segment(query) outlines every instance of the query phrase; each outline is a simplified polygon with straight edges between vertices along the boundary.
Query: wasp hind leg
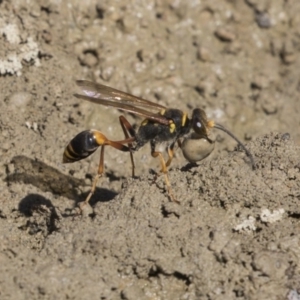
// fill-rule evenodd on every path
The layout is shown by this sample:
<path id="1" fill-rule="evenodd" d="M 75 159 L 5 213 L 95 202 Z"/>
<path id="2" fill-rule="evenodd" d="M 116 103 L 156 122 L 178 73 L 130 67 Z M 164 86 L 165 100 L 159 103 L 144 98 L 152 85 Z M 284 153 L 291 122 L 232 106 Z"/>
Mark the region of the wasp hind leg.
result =
<path id="1" fill-rule="evenodd" d="M 102 176 L 104 172 L 104 151 L 105 147 L 103 144 L 101 147 L 100 155 L 100 159 L 98 167 L 98 171 L 96 175 L 93 180 L 92 187 L 89 193 L 84 202 L 80 203 L 79 206 L 81 211 L 83 211 L 83 209 L 85 206 L 85 205 L 89 204 L 89 202 L 96 189 L 98 181 Z"/>
<path id="2" fill-rule="evenodd" d="M 132 126 L 127 120 L 124 116 L 120 116 L 119 119 L 120 123 L 126 139 L 129 139 L 129 133 L 132 138 L 135 138 L 136 134 L 136 132 Z M 128 143 L 128 146 L 130 154 L 131 161 L 132 167 L 132 177 L 135 177 L 135 165 L 133 155 L 133 147 L 132 143 Z"/>
<path id="3" fill-rule="evenodd" d="M 128 138 L 124 140 L 120 141 L 112 141 L 107 139 L 102 133 L 98 131 L 94 131 L 94 136 L 98 143 L 101 148 L 100 155 L 100 159 L 98 167 L 98 171 L 93 181 L 92 187 L 90 192 L 84 202 L 80 205 L 80 209 L 82 210 L 85 205 L 89 203 L 90 199 L 94 193 L 96 189 L 98 181 L 102 176 L 104 172 L 104 152 L 105 146 L 110 146 L 118 150 L 125 152 L 130 152 L 130 148 L 123 144 L 127 144 L 130 145 L 133 140 L 133 138 Z"/>
<path id="4" fill-rule="evenodd" d="M 94 179 L 91 190 L 84 202 L 79 205 L 82 212 L 84 206 L 89 203 L 90 199 L 94 193 L 99 179 L 104 173 L 104 152 L 105 146 L 110 146 L 116 149 L 124 152 L 128 152 L 130 151 L 129 147 L 123 144 L 130 145 L 134 140 L 134 138 L 128 138 L 124 140 L 120 141 L 113 141 L 109 140 L 106 136 L 99 131 L 93 130 L 87 130 L 80 133 L 73 138 L 68 145 L 65 150 L 63 156 L 63 163 L 69 163 L 74 162 L 85 158 L 89 156 L 93 153 L 101 146 L 100 157 L 97 174 Z"/>

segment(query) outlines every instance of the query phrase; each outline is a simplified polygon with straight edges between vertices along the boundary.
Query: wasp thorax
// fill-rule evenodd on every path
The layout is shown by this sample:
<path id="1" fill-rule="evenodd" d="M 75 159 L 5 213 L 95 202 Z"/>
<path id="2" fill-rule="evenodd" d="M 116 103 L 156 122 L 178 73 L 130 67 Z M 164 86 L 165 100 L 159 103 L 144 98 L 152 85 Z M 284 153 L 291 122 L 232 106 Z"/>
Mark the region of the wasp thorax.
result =
<path id="1" fill-rule="evenodd" d="M 211 134 L 206 138 L 201 134 L 196 134 L 198 133 L 194 132 L 192 134 L 183 140 L 181 147 L 182 152 L 186 160 L 193 163 L 200 161 L 206 158 L 214 150 L 215 142 L 215 138 L 216 137 Z"/>

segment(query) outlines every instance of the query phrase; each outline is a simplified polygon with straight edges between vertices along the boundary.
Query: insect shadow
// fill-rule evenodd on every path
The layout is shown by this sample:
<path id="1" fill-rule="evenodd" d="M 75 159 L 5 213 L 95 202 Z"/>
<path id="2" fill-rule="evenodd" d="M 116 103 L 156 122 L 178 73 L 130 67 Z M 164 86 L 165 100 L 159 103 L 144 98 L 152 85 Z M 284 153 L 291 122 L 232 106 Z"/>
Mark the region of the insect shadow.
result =
<path id="1" fill-rule="evenodd" d="M 47 230 L 48 234 L 50 234 L 58 229 L 55 222 L 59 219 L 58 215 L 54 206 L 50 200 L 38 194 L 29 194 L 22 199 L 19 204 L 18 208 L 21 213 L 28 218 L 32 217 L 36 213 L 41 216 L 43 215 L 46 221 Z M 33 218 L 25 224 L 23 229 L 29 229 L 28 233 L 33 234 L 38 232 L 41 230 L 40 226 L 37 221 Z"/>
<path id="2" fill-rule="evenodd" d="M 36 187 L 45 192 L 51 192 L 54 194 L 64 196 L 75 201 L 75 205 L 87 197 L 88 192 L 83 193 L 77 188 L 80 186 L 86 186 L 82 180 L 73 177 L 62 173 L 55 168 L 49 166 L 43 162 L 36 159 L 32 159 L 28 157 L 20 155 L 12 158 L 11 162 L 14 166 L 14 169 L 13 173 L 7 175 L 6 180 L 9 185 L 15 182 L 21 182 L 25 184 L 31 184 Z M 90 201 L 94 204 L 99 201 L 104 202 L 112 200 L 117 194 L 117 193 L 110 190 L 97 187 L 95 193 Z M 25 201 L 31 200 L 35 203 L 35 197 L 32 197 Z M 43 203 L 47 206 L 47 203 Z M 26 212 L 25 208 L 24 212 Z"/>
<path id="3" fill-rule="evenodd" d="M 53 210 L 55 216 L 56 215 L 55 208 L 50 200 L 38 194 L 29 194 L 22 199 L 19 204 L 18 209 L 22 214 L 28 217 L 32 216 L 33 212 L 39 210 L 43 207 L 46 209 Z"/>

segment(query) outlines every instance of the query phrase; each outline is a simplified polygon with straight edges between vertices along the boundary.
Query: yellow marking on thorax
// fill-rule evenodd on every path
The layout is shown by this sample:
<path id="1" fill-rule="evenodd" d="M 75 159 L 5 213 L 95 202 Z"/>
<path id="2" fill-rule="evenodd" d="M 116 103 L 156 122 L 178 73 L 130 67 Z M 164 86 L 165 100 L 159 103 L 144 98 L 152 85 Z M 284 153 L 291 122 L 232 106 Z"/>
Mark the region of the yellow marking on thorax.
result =
<path id="1" fill-rule="evenodd" d="M 207 126 L 210 128 L 214 127 L 215 126 L 215 122 L 212 120 L 210 120 L 207 122 Z"/>
<path id="2" fill-rule="evenodd" d="M 148 124 L 148 119 L 146 119 L 142 121 L 141 126 L 144 126 Z"/>
<path id="3" fill-rule="evenodd" d="M 184 113 L 182 117 L 182 126 L 184 126 L 186 122 L 187 118 L 187 113 Z"/>
<path id="4" fill-rule="evenodd" d="M 177 126 L 173 123 L 171 123 L 169 124 L 170 132 L 171 133 L 173 133 L 175 131 L 176 127 Z"/>
<path id="5" fill-rule="evenodd" d="M 163 109 L 160 111 L 160 115 L 164 115 L 166 111 L 167 110 Z"/>

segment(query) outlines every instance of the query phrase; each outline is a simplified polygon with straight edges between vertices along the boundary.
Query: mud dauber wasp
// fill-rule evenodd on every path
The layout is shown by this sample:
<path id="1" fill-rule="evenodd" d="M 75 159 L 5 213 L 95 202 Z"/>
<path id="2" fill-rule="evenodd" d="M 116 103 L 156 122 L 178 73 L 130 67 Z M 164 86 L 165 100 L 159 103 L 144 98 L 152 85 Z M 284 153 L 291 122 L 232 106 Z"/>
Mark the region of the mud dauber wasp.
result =
<path id="1" fill-rule="evenodd" d="M 250 159 L 253 169 L 255 169 L 255 164 L 253 156 L 241 142 L 229 131 L 221 125 L 207 119 L 205 112 L 199 108 L 194 109 L 190 119 L 186 113 L 178 109 L 171 109 L 163 106 L 104 85 L 84 80 L 78 80 L 76 83 L 80 89 L 80 93 L 74 95 L 75 97 L 106 106 L 114 107 L 120 110 L 134 114 L 145 118 L 137 131 L 132 126 L 123 115 L 119 117 L 120 124 L 125 136 L 125 140 L 115 141 L 109 140 L 104 134 L 96 130 L 85 130 L 74 137 L 69 143 L 65 149 L 63 155 L 63 163 L 69 163 L 84 159 L 89 156 L 101 146 L 100 160 L 98 168 L 98 172 L 95 178 L 90 192 L 83 204 L 84 205 L 88 203 L 96 188 L 97 182 L 104 172 L 104 152 L 105 146 L 110 146 L 124 152 L 130 152 L 132 167 L 132 176 L 134 176 L 134 166 L 133 153 L 138 150 L 147 143 L 150 142 L 152 157 L 159 157 L 162 169 L 160 170 L 164 174 L 169 197 L 174 201 L 178 202 L 172 194 L 170 181 L 168 177 L 167 168 L 171 163 L 174 153 L 174 149 L 176 142 L 181 149 L 185 158 L 190 162 L 196 162 L 205 158 L 213 151 L 215 140 L 210 137 L 210 129 L 215 128 L 224 131 L 234 139 L 243 149 Z M 157 143 L 167 142 L 166 148 L 169 160 L 165 161 L 161 152 L 155 150 Z"/>

